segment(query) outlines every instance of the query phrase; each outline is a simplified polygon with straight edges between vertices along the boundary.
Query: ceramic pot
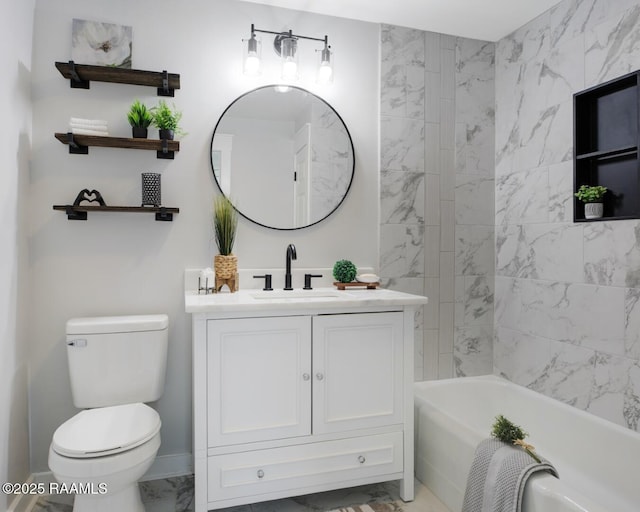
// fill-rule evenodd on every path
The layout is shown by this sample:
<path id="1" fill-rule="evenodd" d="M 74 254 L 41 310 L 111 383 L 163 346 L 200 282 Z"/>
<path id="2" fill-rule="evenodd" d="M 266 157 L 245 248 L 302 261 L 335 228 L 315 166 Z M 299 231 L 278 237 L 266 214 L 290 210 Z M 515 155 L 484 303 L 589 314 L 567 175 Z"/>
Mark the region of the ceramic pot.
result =
<path id="1" fill-rule="evenodd" d="M 132 127 L 132 137 L 135 138 L 145 138 L 145 140 L 148 136 L 148 129 L 143 127 Z"/>
<path id="2" fill-rule="evenodd" d="M 585 203 L 584 205 L 585 219 L 589 219 L 602 218 L 603 214 L 603 203 L 599 202 L 594 202 L 592 203 Z"/>
<path id="3" fill-rule="evenodd" d="M 170 130 L 160 129 L 159 132 L 159 137 L 160 139 L 173 140 L 174 138 L 174 130 Z"/>

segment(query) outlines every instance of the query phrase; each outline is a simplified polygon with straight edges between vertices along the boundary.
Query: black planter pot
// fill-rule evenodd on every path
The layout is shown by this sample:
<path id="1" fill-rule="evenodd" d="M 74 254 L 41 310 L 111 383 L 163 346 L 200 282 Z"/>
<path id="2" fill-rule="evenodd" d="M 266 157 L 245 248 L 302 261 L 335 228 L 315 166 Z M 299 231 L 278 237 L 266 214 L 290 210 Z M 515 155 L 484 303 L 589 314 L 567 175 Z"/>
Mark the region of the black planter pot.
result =
<path id="1" fill-rule="evenodd" d="M 159 137 L 160 139 L 173 140 L 174 138 L 174 130 L 159 129 Z"/>
<path id="2" fill-rule="evenodd" d="M 147 128 L 139 127 L 132 127 L 132 134 L 133 138 L 145 138 L 145 140 L 148 136 L 148 130 Z"/>

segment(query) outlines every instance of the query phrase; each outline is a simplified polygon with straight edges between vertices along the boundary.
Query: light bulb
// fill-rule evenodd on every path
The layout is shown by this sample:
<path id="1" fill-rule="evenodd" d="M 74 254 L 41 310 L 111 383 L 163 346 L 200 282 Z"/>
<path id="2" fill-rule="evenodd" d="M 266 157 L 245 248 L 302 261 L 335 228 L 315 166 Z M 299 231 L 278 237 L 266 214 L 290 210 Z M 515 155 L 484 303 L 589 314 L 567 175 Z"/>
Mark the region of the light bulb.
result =
<path id="1" fill-rule="evenodd" d="M 332 73 L 332 68 L 329 62 L 323 61 L 318 70 L 317 79 L 318 84 L 326 84 L 331 81 Z"/>
<path id="2" fill-rule="evenodd" d="M 295 80 L 297 77 L 297 62 L 292 58 L 289 57 L 283 60 L 282 71 L 282 78 L 288 80 Z"/>
<path id="3" fill-rule="evenodd" d="M 245 60 L 244 72 L 248 75 L 258 75 L 260 68 L 260 60 L 256 52 L 249 52 Z"/>

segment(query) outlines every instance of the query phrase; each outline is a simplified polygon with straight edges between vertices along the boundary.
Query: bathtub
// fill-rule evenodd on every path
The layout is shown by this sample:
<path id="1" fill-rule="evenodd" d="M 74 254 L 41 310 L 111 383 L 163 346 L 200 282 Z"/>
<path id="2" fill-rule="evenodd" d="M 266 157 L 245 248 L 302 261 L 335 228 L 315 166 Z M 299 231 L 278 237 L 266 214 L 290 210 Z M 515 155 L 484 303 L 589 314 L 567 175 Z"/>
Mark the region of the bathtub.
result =
<path id="1" fill-rule="evenodd" d="M 477 444 L 489 435 L 495 417 L 501 413 L 529 433 L 527 439 L 541 455 L 551 461 L 559 472 L 560 480 L 544 472 L 534 474 L 526 485 L 522 512 L 640 512 L 640 434 L 495 376 L 482 376 L 415 383 L 416 461 L 416 477 L 427 487 L 453 512 L 461 512 L 467 477 Z"/>

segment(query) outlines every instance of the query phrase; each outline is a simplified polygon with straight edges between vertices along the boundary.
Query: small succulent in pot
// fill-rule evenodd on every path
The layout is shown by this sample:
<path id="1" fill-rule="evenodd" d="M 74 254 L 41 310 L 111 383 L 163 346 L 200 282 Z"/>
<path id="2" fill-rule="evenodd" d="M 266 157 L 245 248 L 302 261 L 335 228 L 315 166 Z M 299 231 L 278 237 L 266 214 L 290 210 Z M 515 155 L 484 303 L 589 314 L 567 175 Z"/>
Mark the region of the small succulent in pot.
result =
<path id="1" fill-rule="evenodd" d="M 598 185 L 596 186 L 582 185 L 579 189 L 574 195 L 582 202 L 587 203 L 601 202 L 604 195 L 608 190 L 606 187 Z"/>
<path id="2" fill-rule="evenodd" d="M 338 282 L 343 283 L 348 283 L 353 282 L 357 274 L 357 268 L 352 262 L 348 260 L 343 259 L 338 261 L 334 264 L 333 271 L 333 276 Z"/>
<path id="3" fill-rule="evenodd" d="M 179 126 L 179 123 L 182 117 L 182 113 L 175 108 L 175 105 L 173 109 L 167 104 L 165 100 L 160 100 L 158 105 L 151 109 L 153 119 L 152 122 L 153 126 L 159 129 L 161 139 L 166 139 L 173 140 L 174 135 L 183 133 Z"/>
<path id="4" fill-rule="evenodd" d="M 138 100 L 134 100 L 127 115 L 128 122 L 132 128 L 132 134 L 134 138 L 147 138 L 148 132 L 148 127 L 151 125 L 153 118 L 151 111 L 146 106 L 146 105 Z"/>

